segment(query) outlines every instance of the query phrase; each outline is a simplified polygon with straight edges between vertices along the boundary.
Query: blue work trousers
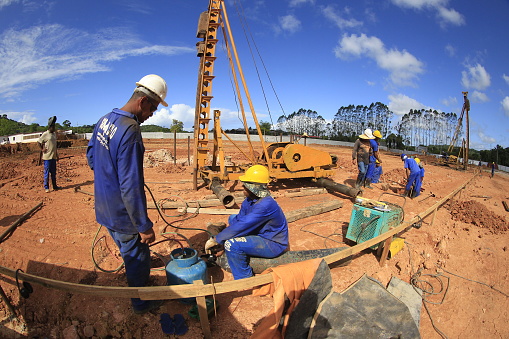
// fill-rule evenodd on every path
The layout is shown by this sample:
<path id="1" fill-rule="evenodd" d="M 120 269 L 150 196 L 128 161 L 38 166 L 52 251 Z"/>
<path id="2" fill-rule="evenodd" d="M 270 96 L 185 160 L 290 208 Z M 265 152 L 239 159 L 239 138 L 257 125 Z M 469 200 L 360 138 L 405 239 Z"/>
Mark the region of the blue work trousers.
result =
<path id="1" fill-rule="evenodd" d="M 408 179 L 405 189 L 406 191 L 410 191 L 412 187 L 416 182 L 418 180 L 420 180 L 419 174 L 420 176 L 420 171 L 416 171 L 418 172 L 411 172 Z"/>
<path id="2" fill-rule="evenodd" d="M 148 282 L 150 274 L 150 251 L 148 245 L 140 242 L 140 237 L 138 233 L 134 234 L 124 234 L 108 229 L 109 232 L 119 249 L 124 262 L 128 285 L 130 287 L 144 287 Z M 149 306 L 150 301 L 146 300 L 144 301 L 138 298 L 132 298 L 131 300 L 133 308 L 137 310 L 142 310 Z"/>
<path id="3" fill-rule="evenodd" d="M 49 189 L 49 178 L 51 174 L 52 185 L 54 190 L 57 186 L 56 181 L 56 166 L 57 162 L 55 158 L 50 160 L 44 160 L 44 187 L 45 189 Z"/>
<path id="4" fill-rule="evenodd" d="M 413 197 L 418 197 L 420 194 L 420 192 L 422 184 L 422 178 L 420 177 L 418 177 L 415 182 L 413 193 Z"/>
<path id="5" fill-rule="evenodd" d="M 250 277 L 254 275 L 252 269 L 249 265 L 249 256 L 268 258 L 273 258 L 279 256 L 286 250 L 287 246 L 285 246 L 259 236 L 252 235 L 249 236 L 233 238 L 225 241 L 224 246 L 228 262 L 235 280 Z"/>
<path id="6" fill-rule="evenodd" d="M 365 178 L 368 179 L 372 180 L 376 164 L 376 159 L 374 156 L 370 156 L 370 161 L 367 167 Z"/>
<path id="7" fill-rule="evenodd" d="M 362 162 L 358 162 L 358 169 L 359 171 L 358 176 L 358 180 L 364 180 L 366 177 L 366 175 L 369 163 Z"/>

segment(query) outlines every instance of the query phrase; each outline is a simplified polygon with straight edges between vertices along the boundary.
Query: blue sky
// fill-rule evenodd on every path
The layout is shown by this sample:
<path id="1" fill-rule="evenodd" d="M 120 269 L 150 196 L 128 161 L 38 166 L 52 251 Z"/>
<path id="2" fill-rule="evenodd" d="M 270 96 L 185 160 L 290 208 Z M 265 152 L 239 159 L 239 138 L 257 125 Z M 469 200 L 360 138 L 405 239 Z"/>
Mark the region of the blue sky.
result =
<path id="1" fill-rule="evenodd" d="M 360 0 L 344 1 L 322 0 L 239 0 L 248 25 L 276 93 L 274 94 L 259 58 L 257 64 L 266 96 L 262 93 L 256 71 L 233 0 L 226 0 L 226 7 L 258 120 L 275 123 L 283 113 L 290 114 L 302 108 L 314 110 L 329 121 L 341 106 L 364 105 L 379 101 L 388 105 L 398 118 L 411 109 L 431 108 L 441 111 L 459 113 L 463 104 L 462 91 L 469 91 L 471 148 L 488 149 L 498 144 L 509 148 L 509 0 L 465 1 L 453 0 Z M 44 125 L 50 116 L 57 115 L 59 122 L 69 120 L 74 125 L 94 124 L 101 116 L 126 102 L 139 79 L 146 74 L 156 73 L 166 79 L 168 84 L 167 108 L 161 107 L 146 123 L 168 127 L 173 119 L 182 120 L 187 131 L 193 127 L 198 64 L 195 50 L 198 16 L 208 8 L 208 0 L 163 0 L 146 1 L 122 0 L 0 0 L 0 113 L 13 120 Z M 223 50 L 218 48 L 211 108 L 222 110 L 222 128 L 241 127 L 227 69 Z"/>

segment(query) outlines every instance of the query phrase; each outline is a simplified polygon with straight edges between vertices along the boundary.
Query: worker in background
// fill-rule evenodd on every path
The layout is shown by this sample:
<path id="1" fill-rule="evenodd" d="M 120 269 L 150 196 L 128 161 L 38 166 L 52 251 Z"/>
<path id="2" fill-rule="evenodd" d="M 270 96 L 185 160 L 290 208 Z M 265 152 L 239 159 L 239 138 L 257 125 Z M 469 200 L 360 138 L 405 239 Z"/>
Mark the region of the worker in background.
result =
<path id="1" fill-rule="evenodd" d="M 207 253 L 220 251 L 223 246 L 233 275 L 235 280 L 254 276 L 253 271 L 249 264 L 249 257 L 275 258 L 283 253 L 288 248 L 288 224 L 282 209 L 270 194 L 267 185 L 270 180 L 268 169 L 261 165 L 253 165 L 239 179 L 243 184 L 245 198 L 238 214 L 230 216 L 228 220 L 229 226 L 206 242 L 205 249 Z"/>
<path id="2" fill-rule="evenodd" d="M 421 173 L 420 168 L 414 158 L 410 158 L 405 154 L 401 154 L 401 159 L 404 163 L 404 168 L 406 169 L 406 173 L 407 183 L 405 187 L 405 191 L 403 195 L 405 197 L 411 197 L 410 192 L 412 187 L 416 182 L 416 180 L 418 180 Z"/>
<path id="3" fill-rule="evenodd" d="M 420 173 L 416 181 L 415 182 L 413 187 L 412 198 L 414 198 L 420 195 L 422 185 L 424 178 L 425 170 L 421 161 L 419 158 L 415 158 L 415 161 L 418 165 L 420 169 Z"/>
<path id="4" fill-rule="evenodd" d="M 358 170 L 358 174 L 355 185 L 355 188 L 360 188 L 363 184 L 368 169 L 371 146 L 370 140 L 375 138 L 372 133 L 371 129 L 366 129 L 363 134 L 359 135 L 359 137 L 354 144 L 352 152 L 352 163 L 355 165 L 357 161 Z"/>
<path id="5" fill-rule="evenodd" d="M 496 166 L 494 162 L 492 162 L 491 167 L 491 177 L 489 178 L 493 178 L 494 177 L 495 169 Z"/>
<path id="6" fill-rule="evenodd" d="M 148 284 L 150 273 L 150 255 L 149 244 L 155 241 L 156 237 L 153 228 L 153 224 L 147 213 L 147 204 L 144 187 L 143 159 L 145 150 L 139 125 L 153 115 L 160 103 L 166 107 L 167 86 L 164 79 L 157 75 L 151 74 L 144 77 L 138 82 L 131 97 L 121 109 L 116 108 L 101 118 L 95 126 L 93 134 L 88 145 L 87 154 L 88 163 L 94 174 L 95 213 L 97 222 L 106 228 L 118 247 L 124 262 L 128 285 L 130 287 L 142 287 Z M 163 302 L 159 300 L 142 300 L 138 298 L 132 298 L 133 313 L 142 314 L 157 309 Z"/>
<path id="7" fill-rule="evenodd" d="M 364 187 L 369 188 L 373 188 L 369 185 L 373 182 L 373 176 L 377 161 L 380 165 L 382 163 L 379 152 L 379 142 L 382 137 L 380 130 L 375 130 L 372 134 L 374 137 L 374 139 L 370 139 L 371 151 L 370 149 L 369 163 L 368 167 L 364 181 Z"/>
<path id="8" fill-rule="evenodd" d="M 383 173 L 383 171 L 381 163 L 377 160 L 375 162 L 375 166 L 371 179 L 371 183 L 379 183 L 380 178 Z"/>
<path id="9" fill-rule="evenodd" d="M 53 190 L 57 190 L 61 188 L 56 184 L 56 175 L 58 156 L 57 148 L 56 125 L 56 115 L 48 119 L 48 130 L 43 133 L 38 139 L 38 143 L 41 149 L 43 164 L 44 162 L 44 188 L 46 193 L 50 193 L 49 184 L 49 177 L 51 176 Z"/>

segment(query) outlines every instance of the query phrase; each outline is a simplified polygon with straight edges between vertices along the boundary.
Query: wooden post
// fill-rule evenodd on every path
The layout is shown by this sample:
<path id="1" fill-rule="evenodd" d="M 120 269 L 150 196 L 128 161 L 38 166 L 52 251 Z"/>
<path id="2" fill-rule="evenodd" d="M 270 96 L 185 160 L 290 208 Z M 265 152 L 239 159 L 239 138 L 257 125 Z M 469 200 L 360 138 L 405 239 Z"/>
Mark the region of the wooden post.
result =
<path id="1" fill-rule="evenodd" d="M 175 129 L 174 134 L 174 165 L 176 165 L 176 146 L 177 140 L 176 142 L 177 137 L 176 139 L 177 135 L 177 131 Z"/>
<path id="2" fill-rule="evenodd" d="M 387 259 L 390 248 L 393 238 L 393 236 L 391 236 L 384 241 L 382 253 L 380 259 L 380 265 L 381 267 L 384 266 Z"/>
<path id="3" fill-rule="evenodd" d="M 433 212 L 433 214 L 431 224 L 430 226 L 432 227 L 433 226 L 435 221 L 438 208 L 436 208 Z"/>
<path id="4" fill-rule="evenodd" d="M 10 302 L 2 287 L 0 285 L 0 295 L 1 297 L 4 301 L 7 306 L 8 309 L 11 313 L 13 317 L 16 317 L 16 314 L 13 307 Z"/>
<path id="5" fill-rule="evenodd" d="M 209 339 L 207 338 L 212 338 L 210 327 L 210 324 L 208 319 L 208 315 L 206 303 L 206 300 L 204 296 L 197 296 L 196 298 L 201 325 L 204 337 L 204 338 Z M 193 282 L 193 284 L 198 286 L 203 285 L 203 281 L 199 280 L 197 280 Z"/>
<path id="6" fill-rule="evenodd" d="M 0 243 L 3 242 L 4 238 L 11 232 L 19 225 L 29 216 L 36 210 L 40 207 L 42 206 L 43 202 L 38 203 L 36 206 L 26 213 L 16 220 L 0 237 Z"/>
<path id="7" fill-rule="evenodd" d="M 187 148 L 188 158 L 188 163 L 189 167 L 191 165 L 190 160 L 190 136 L 188 136 L 188 144 Z"/>

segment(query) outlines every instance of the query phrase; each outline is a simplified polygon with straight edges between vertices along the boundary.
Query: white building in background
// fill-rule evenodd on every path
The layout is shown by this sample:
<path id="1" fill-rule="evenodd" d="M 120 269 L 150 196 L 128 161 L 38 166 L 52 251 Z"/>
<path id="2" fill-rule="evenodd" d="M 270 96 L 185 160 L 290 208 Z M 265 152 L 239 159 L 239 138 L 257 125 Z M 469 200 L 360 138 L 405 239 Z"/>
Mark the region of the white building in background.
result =
<path id="1" fill-rule="evenodd" d="M 44 132 L 36 132 L 34 133 L 29 133 L 12 135 L 4 138 L 8 138 L 8 142 L 7 143 L 11 144 L 22 143 L 26 143 L 37 142 L 39 138 Z M 61 134 L 70 135 L 72 134 L 72 130 L 62 131 L 58 130 L 60 131 L 57 131 L 57 135 L 63 135 Z"/>
<path id="2" fill-rule="evenodd" d="M 24 143 L 37 142 L 39 138 L 44 132 L 34 132 L 36 133 L 19 134 L 8 136 L 8 140 L 10 144 L 20 143 Z"/>

